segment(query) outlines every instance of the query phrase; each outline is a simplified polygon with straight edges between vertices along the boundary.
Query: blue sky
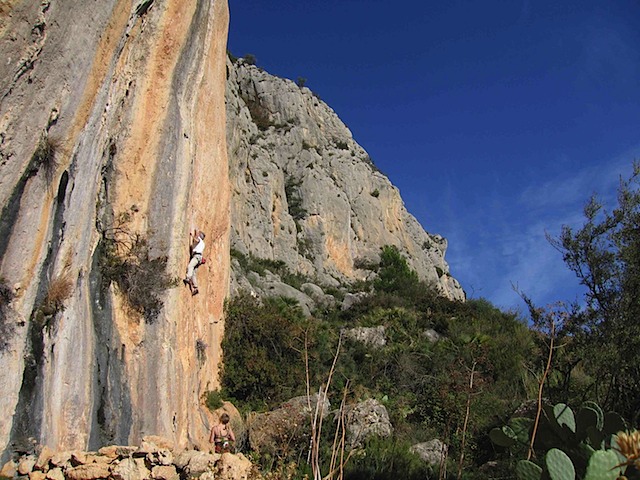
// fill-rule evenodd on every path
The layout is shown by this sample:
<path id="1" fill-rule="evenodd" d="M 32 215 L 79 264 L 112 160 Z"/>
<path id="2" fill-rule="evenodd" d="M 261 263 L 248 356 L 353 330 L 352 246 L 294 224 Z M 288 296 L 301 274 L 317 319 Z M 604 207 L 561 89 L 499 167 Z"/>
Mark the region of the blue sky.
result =
<path id="1" fill-rule="evenodd" d="M 594 192 L 613 208 L 619 177 L 630 175 L 632 160 L 640 158 L 640 4 L 637 0 L 475 1 L 283 0 L 230 0 L 229 50 L 235 55 L 255 54 L 258 64 L 270 73 L 295 80 L 300 76 L 340 117 L 379 167 L 400 190 L 406 206 L 428 232 L 444 235 L 449 242 L 446 260 L 470 298 L 484 297 L 504 309 L 523 305 L 512 288 L 513 283 L 541 305 L 559 300 L 572 301 L 581 295 L 578 282 L 563 264 L 560 254 L 547 243 L 544 232 L 557 235 L 562 224 L 581 225 L 583 205 Z"/>

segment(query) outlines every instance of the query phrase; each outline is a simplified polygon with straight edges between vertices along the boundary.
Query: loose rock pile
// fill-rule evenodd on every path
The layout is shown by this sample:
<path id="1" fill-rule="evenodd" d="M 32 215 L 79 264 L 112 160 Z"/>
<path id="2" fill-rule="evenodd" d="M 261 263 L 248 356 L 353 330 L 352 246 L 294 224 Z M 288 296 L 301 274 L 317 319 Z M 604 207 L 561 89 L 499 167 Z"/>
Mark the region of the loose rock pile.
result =
<path id="1" fill-rule="evenodd" d="M 7 462 L 0 471 L 0 478 L 12 479 L 17 478 L 33 480 L 96 480 L 100 479 L 117 480 L 179 480 L 198 478 L 205 480 L 255 480 L 261 478 L 257 470 L 244 455 L 227 453 L 219 454 L 193 450 L 176 451 L 171 443 L 162 437 L 145 437 L 139 446 L 106 446 L 95 452 L 54 452 L 45 446 L 36 454 L 23 455 L 18 459 Z"/>

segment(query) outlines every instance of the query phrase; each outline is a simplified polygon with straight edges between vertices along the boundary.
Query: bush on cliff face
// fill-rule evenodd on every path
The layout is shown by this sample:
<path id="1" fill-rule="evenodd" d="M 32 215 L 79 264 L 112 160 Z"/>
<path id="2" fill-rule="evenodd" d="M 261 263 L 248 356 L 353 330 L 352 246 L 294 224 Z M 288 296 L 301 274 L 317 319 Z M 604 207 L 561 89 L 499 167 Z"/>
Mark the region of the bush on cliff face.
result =
<path id="1" fill-rule="evenodd" d="M 49 283 L 45 297 L 42 302 L 40 309 L 44 315 L 52 315 L 64 309 L 64 303 L 71 295 L 73 291 L 73 284 L 69 275 L 67 274 L 63 274 L 52 279 Z"/>
<path id="2" fill-rule="evenodd" d="M 0 352 L 5 351 L 8 347 L 10 340 L 14 333 L 15 327 L 7 317 L 7 311 L 9 303 L 11 302 L 14 296 L 13 291 L 4 278 L 0 278 Z"/>
<path id="3" fill-rule="evenodd" d="M 58 166 L 58 160 L 57 158 L 61 149 L 61 141 L 57 138 L 46 135 L 42 135 L 39 141 L 35 151 L 32 157 L 31 164 L 32 168 L 43 171 L 47 185 L 52 183 L 55 172 Z"/>
<path id="4" fill-rule="evenodd" d="M 104 231 L 100 246 L 101 250 L 100 266 L 104 281 L 105 288 L 114 281 L 131 311 L 142 316 L 148 324 L 153 323 L 159 314 L 163 306 L 162 296 L 167 289 L 177 285 L 177 280 L 166 273 L 167 256 L 151 258 L 147 239 L 137 233 L 130 232 L 127 227 L 128 216 L 120 216 L 117 225 Z"/>

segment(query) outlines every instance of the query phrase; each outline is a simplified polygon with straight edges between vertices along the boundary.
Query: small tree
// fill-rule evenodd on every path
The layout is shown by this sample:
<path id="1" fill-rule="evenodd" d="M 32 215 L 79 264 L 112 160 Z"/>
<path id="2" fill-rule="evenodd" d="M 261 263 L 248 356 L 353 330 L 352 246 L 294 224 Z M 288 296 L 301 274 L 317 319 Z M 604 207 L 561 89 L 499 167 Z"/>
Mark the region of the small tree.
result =
<path id="1" fill-rule="evenodd" d="M 243 58 L 244 62 L 249 65 L 256 65 L 257 61 L 256 57 L 252 54 L 248 53 L 243 56 Z"/>
<path id="2" fill-rule="evenodd" d="M 374 287 L 376 291 L 403 295 L 411 295 L 415 290 L 419 284 L 419 279 L 417 273 L 410 268 L 406 260 L 399 251 L 397 247 L 392 245 L 386 245 L 382 249 L 378 271 L 378 276 L 374 282 Z"/>
<path id="3" fill-rule="evenodd" d="M 621 179 L 618 191 L 618 206 L 609 213 L 594 195 L 584 208 L 585 224 L 577 230 L 565 225 L 558 238 L 548 238 L 552 245 L 562 253 L 564 261 L 587 289 L 585 307 L 572 318 L 572 327 L 587 367 L 596 379 L 594 385 L 599 401 L 607 408 L 615 410 L 636 424 L 640 413 L 640 365 L 634 352 L 640 352 L 640 235 L 640 163 L 634 162 L 632 174 L 628 180 Z"/>

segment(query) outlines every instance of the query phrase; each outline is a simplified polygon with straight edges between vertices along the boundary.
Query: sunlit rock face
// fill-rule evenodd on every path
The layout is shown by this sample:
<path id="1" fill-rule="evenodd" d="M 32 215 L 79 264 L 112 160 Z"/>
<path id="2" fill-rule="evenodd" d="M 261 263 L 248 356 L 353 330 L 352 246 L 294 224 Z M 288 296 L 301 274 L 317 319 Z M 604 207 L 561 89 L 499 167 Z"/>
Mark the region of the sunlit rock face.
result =
<path id="1" fill-rule="evenodd" d="M 241 254 L 285 262 L 290 271 L 304 274 L 325 286 L 366 278 L 371 272 L 365 266 L 378 262 L 381 246 L 396 245 L 422 279 L 432 283 L 441 294 L 453 299 L 465 299 L 459 283 L 451 276 L 445 258 L 446 240 L 439 235 L 427 233 L 414 217 L 406 211 L 398 190 L 373 164 L 365 150 L 354 141 L 351 133 L 334 112 L 310 90 L 286 79 L 275 77 L 241 59 L 228 64 L 227 101 L 227 136 L 230 165 L 231 197 L 231 246 Z M 233 270 L 232 290 L 241 289 L 261 290 L 268 294 L 270 290 L 281 291 L 268 279 L 247 279 L 237 266 Z M 297 298 L 306 309 L 304 299 Z"/>
<path id="2" fill-rule="evenodd" d="M 2 280 L 0 371 L 0 450 L 4 461 L 12 449 L 28 449 L 35 441 L 57 450 L 94 449 L 107 443 L 132 444 L 148 434 L 164 435 L 180 446 L 197 446 L 206 442 L 207 428 L 200 402 L 203 392 L 216 386 L 224 300 L 229 282 L 229 190 L 225 135 L 225 73 L 228 8 L 226 0 L 83 0 L 28 2 L 11 0 L 0 5 L 0 273 Z M 188 260 L 188 232 L 196 227 L 207 233 L 207 264 L 199 269 L 200 295 L 193 297 L 182 285 L 157 292 L 164 307 L 145 318 L 127 306 L 126 294 L 104 278 L 104 237 L 119 230 L 124 240 L 144 239 L 144 255 L 165 264 L 168 277 L 181 278 Z M 52 285 L 67 285 L 54 309 L 43 307 L 46 296 Z"/>

